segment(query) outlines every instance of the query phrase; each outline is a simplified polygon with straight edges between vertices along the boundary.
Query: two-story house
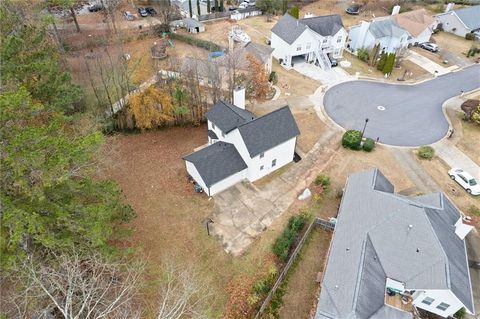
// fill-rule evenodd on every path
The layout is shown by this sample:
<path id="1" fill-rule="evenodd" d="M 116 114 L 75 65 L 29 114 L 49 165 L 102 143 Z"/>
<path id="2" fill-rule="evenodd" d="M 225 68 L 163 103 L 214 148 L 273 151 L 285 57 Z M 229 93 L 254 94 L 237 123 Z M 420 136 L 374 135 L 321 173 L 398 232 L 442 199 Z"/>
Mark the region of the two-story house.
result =
<path id="1" fill-rule="evenodd" d="M 293 161 L 297 137 L 300 132 L 289 107 L 285 106 L 259 117 L 245 109 L 245 88 L 237 88 L 234 92 L 234 105 L 223 100 L 216 103 L 206 114 L 208 122 L 208 146 L 184 157 L 187 172 L 203 189 L 208 196 L 212 196 L 243 180 L 255 181 Z"/>
<path id="2" fill-rule="evenodd" d="M 470 314 L 475 313 L 470 275 L 465 241 L 465 237 L 473 227 L 463 223 L 462 214 L 443 193 L 434 193 L 417 196 L 406 196 L 395 193 L 393 185 L 377 168 L 353 174 L 347 180 L 338 215 L 321 288 L 315 319 L 414 319 L 413 312 L 420 309 L 447 318 L 463 308 Z"/>
<path id="3" fill-rule="evenodd" d="M 292 66 L 292 58 L 300 57 L 309 62 L 315 61 L 323 69 L 331 69 L 331 63 L 328 57 L 337 58 L 342 56 L 347 36 L 347 32 L 344 27 L 340 15 L 334 15 L 311 17 L 298 20 L 291 16 L 287 13 L 278 21 L 272 29 L 271 42 L 271 46 L 274 50 L 272 54 L 281 63 L 285 65 Z"/>

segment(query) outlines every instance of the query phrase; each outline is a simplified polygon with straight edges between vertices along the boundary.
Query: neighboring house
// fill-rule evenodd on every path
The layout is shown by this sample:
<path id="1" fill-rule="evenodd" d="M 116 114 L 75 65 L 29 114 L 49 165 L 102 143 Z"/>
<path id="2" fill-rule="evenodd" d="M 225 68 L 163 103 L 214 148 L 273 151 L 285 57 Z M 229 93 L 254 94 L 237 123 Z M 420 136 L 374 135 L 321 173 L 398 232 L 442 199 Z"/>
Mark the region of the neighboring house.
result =
<path id="1" fill-rule="evenodd" d="M 380 52 L 394 53 L 401 49 L 408 47 L 411 36 L 410 36 L 409 32 L 402 28 L 394 19 L 390 19 L 390 17 L 382 17 L 369 22 L 363 21 L 358 25 L 352 26 L 349 31 L 349 38 L 347 46 L 352 52 L 356 52 L 358 49 L 363 48 L 370 50 L 376 45 L 380 43 Z"/>
<path id="2" fill-rule="evenodd" d="M 462 216 L 458 210 L 442 192 L 409 197 L 394 193 L 394 187 L 378 169 L 352 174 L 347 181 L 337 219 L 326 268 L 321 286 L 321 291 L 316 312 L 315 319 L 413 319 L 413 307 L 433 313 L 446 318 L 464 307 L 468 313 L 474 313 L 472 289 L 464 238 L 473 227 L 462 223 Z"/>
<path id="3" fill-rule="evenodd" d="M 293 161 L 297 137 L 300 133 L 294 118 L 288 106 L 283 107 L 265 115 L 258 117 L 245 109 L 245 89 L 239 88 L 234 91 L 234 105 L 224 101 L 219 101 L 206 114 L 208 121 L 208 146 L 184 157 L 188 174 L 200 185 L 208 196 L 212 196 L 243 180 L 253 182 Z"/>
<path id="4" fill-rule="evenodd" d="M 170 26 L 173 32 L 176 29 L 181 28 L 185 28 L 187 32 L 193 33 L 197 33 L 204 32 L 205 30 L 205 26 L 203 23 L 196 20 L 188 17 L 181 20 L 178 20 L 170 22 Z"/>
<path id="5" fill-rule="evenodd" d="M 263 64 L 267 73 L 270 74 L 272 70 L 272 53 L 274 49 L 270 47 L 252 42 L 248 42 L 244 47 L 247 53 L 252 55 L 259 61 Z"/>
<path id="6" fill-rule="evenodd" d="M 230 16 L 230 19 L 235 20 L 239 20 L 255 16 L 262 15 L 262 10 L 259 8 L 255 6 L 249 6 L 249 7 L 242 9 L 235 10 Z"/>
<path id="7" fill-rule="evenodd" d="M 293 59 L 297 57 L 309 62 L 315 61 L 323 69 L 330 69 L 331 65 L 328 54 L 335 59 L 342 56 L 347 36 L 347 33 L 343 25 L 340 15 L 334 15 L 311 17 L 298 20 L 291 16 L 287 13 L 278 21 L 272 29 L 271 42 L 271 47 L 274 49 L 273 56 L 285 65 L 292 66 Z"/>
<path id="8" fill-rule="evenodd" d="M 480 5 L 462 8 L 457 10 L 450 10 L 453 8 L 453 4 L 449 4 L 447 8 L 447 12 L 437 15 L 436 16 L 437 21 L 442 24 L 442 27 L 444 31 L 456 34 L 457 35 L 463 37 L 468 33 L 476 33 L 480 35 Z"/>
<path id="9" fill-rule="evenodd" d="M 415 45 L 426 42 L 429 42 L 434 29 L 436 28 L 437 24 L 436 20 L 424 9 L 419 9 L 399 14 L 395 14 L 390 17 L 397 22 L 397 24 L 405 30 L 408 31 L 411 36 L 409 40 L 409 44 Z"/>

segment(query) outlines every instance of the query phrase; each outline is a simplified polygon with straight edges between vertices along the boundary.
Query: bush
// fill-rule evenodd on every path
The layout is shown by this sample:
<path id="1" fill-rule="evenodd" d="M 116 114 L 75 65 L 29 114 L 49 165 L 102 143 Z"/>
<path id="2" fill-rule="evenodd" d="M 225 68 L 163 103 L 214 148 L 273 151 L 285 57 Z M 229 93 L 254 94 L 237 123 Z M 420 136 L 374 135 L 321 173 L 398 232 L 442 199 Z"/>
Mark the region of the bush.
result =
<path id="1" fill-rule="evenodd" d="M 270 82 L 275 85 L 276 83 L 277 85 L 278 80 L 278 76 L 276 72 L 274 71 L 272 71 L 269 76 L 269 82 Z"/>
<path id="2" fill-rule="evenodd" d="M 474 46 L 472 46 L 467 53 L 467 57 L 475 56 L 478 53 L 480 53 L 480 49 Z"/>
<path id="3" fill-rule="evenodd" d="M 293 6 L 292 8 L 288 10 L 288 13 L 293 17 L 297 19 L 299 19 L 300 11 L 298 6 Z"/>
<path id="4" fill-rule="evenodd" d="M 363 150 L 367 152 L 371 152 L 375 147 L 375 142 L 374 140 L 370 138 L 366 138 L 364 142 L 363 143 L 363 147 L 362 145 Z"/>
<path id="5" fill-rule="evenodd" d="M 342 146 L 346 148 L 349 148 L 353 150 L 359 150 L 361 147 L 362 134 L 360 131 L 356 130 L 349 130 L 344 133 L 344 134 L 342 138 Z"/>
<path id="6" fill-rule="evenodd" d="M 287 225 L 280 237 L 277 238 L 272 248 L 272 252 L 283 262 L 287 261 L 291 247 L 300 232 L 303 228 L 307 220 L 307 217 L 304 213 L 299 215 L 290 217 Z"/>
<path id="7" fill-rule="evenodd" d="M 480 218 L 480 208 L 478 208 L 478 207 L 474 205 L 470 205 L 470 207 L 468 209 L 468 213 L 472 215 L 479 216 Z"/>
<path id="8" fill-rule="evenodd" d="M 466 33 L 465 38 L 467 40 L 471 40 L 472 42 L 475 38 L 475 34 L 473 33 Z"/>
<path id="9" fill-rule="evenodd" d="M 383 69 L 386 63 L 387 55 L 388 54 L 382 53 L 379 60 L 377 64 L 377 68 L 378 70 L 383 71 Z"/>
<path id="10" fill-rule="evenodd" d="M 365 61 L 365 62 L 369 60 L 369 53 L 367 49 L 363 48 L 359 48 L 357 51 L 357 55 L 360 60 Z"/>
<path id="11" fill-rule="evenodd" d="M 464 318 L 464 317 L 466 313 L 466 312 L 465 308 L 461 308 L 461 309 L 457 311 L 454 315 L 455 318 L 460 319 Z"/>
<path id="12" fill-rule="evenodd" d="M 418 153 L 417 153 L 420 158 L 427 159 L 432 159 L 434 156 L 435 152 L 433 148 L 429 146 L 422 146 L 418 149 Z"/>
<path id="13" fill-rule="evenodd" d="M 318 175 L 315 179 L 314 184 L 318 186 L 322 186 L 325 189 L 327 189 L 330 184 L 331 184 L 330 177 L 325 175 Z"/>
<path id="14" fill-rule="evenodd" d="M 221 51 L 222 49 L 220 46 L 210 41 L 204 40 L 197 38 L 195 38 L 189 35 L 185 35 L 176 33 L 170 33 L 170 38 L 178 40 L 207 50 L 212 52 L 213 51 Z"/>

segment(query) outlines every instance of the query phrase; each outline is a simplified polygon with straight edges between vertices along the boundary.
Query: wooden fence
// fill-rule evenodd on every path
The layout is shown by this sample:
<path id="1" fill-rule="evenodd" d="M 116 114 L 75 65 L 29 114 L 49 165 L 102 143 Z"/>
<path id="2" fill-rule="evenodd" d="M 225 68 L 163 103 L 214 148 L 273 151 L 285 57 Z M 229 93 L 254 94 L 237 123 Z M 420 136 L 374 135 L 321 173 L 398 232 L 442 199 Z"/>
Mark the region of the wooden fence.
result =
<path id="1" fill-rule="evenodd" d="M 302 248 L 306 240 L 310 234 L 313 228 L 317 226 L 327 230 L 333 231 L 336 225 L 329 221 L 318 218 L 316 218 L 308 227 L 306 231 L 298 244 L 293 252 L 284 268 L 280 274 L 272 288 L 268 294 L 254 318 L 259 319 L 262 314 L 263 313 L 273 297 L 274 294 L 283 281 L 285 277 L 296 258 L 298 254 Z"/>

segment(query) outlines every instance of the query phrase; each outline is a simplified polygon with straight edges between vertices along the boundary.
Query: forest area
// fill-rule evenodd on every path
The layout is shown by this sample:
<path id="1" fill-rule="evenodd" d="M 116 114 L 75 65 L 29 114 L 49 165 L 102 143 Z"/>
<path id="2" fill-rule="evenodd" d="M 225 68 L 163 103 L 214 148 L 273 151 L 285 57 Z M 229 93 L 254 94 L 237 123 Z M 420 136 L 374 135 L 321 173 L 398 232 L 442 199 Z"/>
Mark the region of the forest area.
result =
<path id="1" fill-rule="evenodd" d="M 91 77 L 95 98 L 88 103 L 86 97 L 88 88 L 74 83 L 66 59 L 65 46 L 50 10 L 50 5 L 71 7 L 73 2 L 68 0 L 34 2 L 26 1 L 3 1 L 0 8 L 0 23 L 2 44 L 0 48 L 0 123 L 1 161 L 0 226 L 1 318 L 178 318 L 184 315 L 203 317 L 207 297 L 206 286 L 198 281 L 194 270 L 166 261 L 160 272 L 150 273 L 146 256 L 136 247 L 126 247 L 118 244 L 131 233 L 127 223 L 136 217 L 133 209 L 127 204 L 117 182 L 98 178 L 96 171 L 100 159 L 98 155 L 105 142 L 105 132 L 111 131 L 111 108 L 116 99 L 129 93 L 133 85 L 129 72 L 134 66 L 121 55 L 113 56 L 104 51 L 107 59 L 85 58 L 88 71 L 97 74 Z M 196 98 L 194 89 L 187 92 L 185 84 L 178 79 L 169 86 L 173 93 L 167 92 L 165 86 L 153 86 L 140 95 L 133 97 L 127 112 L 132 112 L 137 127 L 146 129 L 160 126 L 189 112 L 188 123 L 200 118 L 203 110 L 190 111 L 191 99 Z M 123 44 L 120 30 L 115 29 L 115 17 L 106 10 L 106 20 L 111 26 L 111 40 Z M 152 116 L 144 119 L 145 109 L 137 114 L 137 107 L 152 107 Z M 153 291 L 147 302 L 143 295 L 146 290 Z"/>

